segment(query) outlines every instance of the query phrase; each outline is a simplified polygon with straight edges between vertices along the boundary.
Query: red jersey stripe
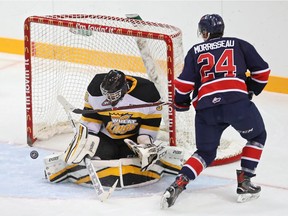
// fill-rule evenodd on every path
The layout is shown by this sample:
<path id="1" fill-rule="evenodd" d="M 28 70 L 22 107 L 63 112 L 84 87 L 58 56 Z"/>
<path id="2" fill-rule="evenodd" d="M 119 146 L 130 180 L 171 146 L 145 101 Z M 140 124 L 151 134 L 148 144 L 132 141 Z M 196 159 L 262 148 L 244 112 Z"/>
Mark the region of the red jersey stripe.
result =
<path id="1" fill-rule="evenodd" d="M 251 73 L 251 79 L 257 82 L 262 83 L 267 83 L 268 81 L 269 76 L 270 72 L 270 69 L 266 69 L 268 70 L 265 70 L 254 72 Z"/>
<path id="2" fill-rule="evenodd" d="M 174 80 L 175 87 L 177 91 L 181 94 L 185 94 L 189 93 L 194 90 L 194 84 L 193 82 L 189 82 L 187 81 L 181 80 L 177 78 L 177 79 Z"/>
<path id="3" fill-rule="evenodd" d="M 198 99 L 199 100 L 204 97 L 208 95 L 214 94 L 220 92 L 242 92 L 247 94 L 247 87 L 244 81 L 240 79 L 234 78 L 222 78 L 224 79 L 220 79 L 210 82 L 204 84 L 199 88 Z"/>

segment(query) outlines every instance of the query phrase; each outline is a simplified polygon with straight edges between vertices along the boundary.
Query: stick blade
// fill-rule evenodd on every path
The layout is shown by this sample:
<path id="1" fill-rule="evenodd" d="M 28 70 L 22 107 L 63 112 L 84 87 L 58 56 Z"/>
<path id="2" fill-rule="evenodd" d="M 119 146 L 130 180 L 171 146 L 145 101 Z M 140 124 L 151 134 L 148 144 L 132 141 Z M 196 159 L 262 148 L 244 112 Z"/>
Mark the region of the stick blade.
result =
<path id="1" fill-rule="evenodd" d="M 118 182 L 118 178 L 113 185 L 109 190 L 110 191 L 105 191 L 104 193 L 99 196 L 100 201 L 103 202 L 110 198 L 110 197 L 116 188 Z"/>

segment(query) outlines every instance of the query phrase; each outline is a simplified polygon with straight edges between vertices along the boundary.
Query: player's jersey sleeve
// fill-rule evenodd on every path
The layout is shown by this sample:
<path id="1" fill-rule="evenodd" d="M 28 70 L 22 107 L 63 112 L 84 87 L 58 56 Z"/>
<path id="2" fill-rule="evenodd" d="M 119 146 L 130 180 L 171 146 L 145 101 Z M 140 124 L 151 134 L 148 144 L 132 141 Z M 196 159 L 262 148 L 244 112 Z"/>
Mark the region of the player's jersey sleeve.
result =
<path id="1" fill-rule="evenodd" d="M 179 104 L 184 103 L 190 103 L 191 99 L 190 95 L 191 93 L 195 88 L 195 80 L 197 80 L 197 74 L 194 67 L 193 63 L 194 61 L 193 56 L 191 50 L 187 53 L 187 54 L 185 58 L 184 65 L 182 72 L 179 77 L 178 77 L 174 80 L 175 90 L 175 96 L 174 101 Z"/>
<path id="2" fill-rule="evenodd" d="M 254 46 L 247 42 L 242 40 L 240 40 L 242 50 L 244 54 L 247 67 L 248 71 L 249 69 L 251 79 L 246 80 L 247 88 L 248 86 L 248 91 L 253 91 L 255 95 L 256 95 L 260 94 L 266 85 L 268 81 L 270 70 L 268 63 L 265 62 L 259 54 L 254 47 Z"/>

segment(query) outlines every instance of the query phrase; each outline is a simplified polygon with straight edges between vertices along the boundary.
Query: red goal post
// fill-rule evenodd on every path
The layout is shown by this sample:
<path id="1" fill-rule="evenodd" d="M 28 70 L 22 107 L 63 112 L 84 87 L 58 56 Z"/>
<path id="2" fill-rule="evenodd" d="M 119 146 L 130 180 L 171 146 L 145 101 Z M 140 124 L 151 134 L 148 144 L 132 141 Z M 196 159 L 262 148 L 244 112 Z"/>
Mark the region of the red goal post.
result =
<path id="1" fill-rule="evenodd" d="M 182 70 L 184 59 L 182 43 L 182 34 L 179 28 L 166 24 L 110 16 L 96 15 L 72 14 L 68 15 L 32 16 L 26 19 L 24 25 L 25 64 L 26 105 L 27 127 L 27 142 L 31 147 L 36 140 L 48 139 L 56 134 L 73 132 L 64 110 L 57 101 L 57 95 L 63 95 L 74 107 L 83 107 L 83 99 L 87 86 L 96 73 L 105 73 L 112 69 L 118 69 L 123 71 L 128 75 L 134 75 L 147 78 L 154 82 L 162 97 L 163 101 L 172 102 L 174 95 L 174 78 L 178 76 Z M 191 149 L 194 145 L 194 111 L 176 113 L 171 103 L 163 109 L 163 117 L 159 139 L 168 141 L 171 146 L 179 145 Z M 240 150 L 236 148 L 230 153 L 224 152 L 217 161 L 221 164 L 238 160 Z M 80 115 L 73 114 L 73 119 L 78 120 Z"/>

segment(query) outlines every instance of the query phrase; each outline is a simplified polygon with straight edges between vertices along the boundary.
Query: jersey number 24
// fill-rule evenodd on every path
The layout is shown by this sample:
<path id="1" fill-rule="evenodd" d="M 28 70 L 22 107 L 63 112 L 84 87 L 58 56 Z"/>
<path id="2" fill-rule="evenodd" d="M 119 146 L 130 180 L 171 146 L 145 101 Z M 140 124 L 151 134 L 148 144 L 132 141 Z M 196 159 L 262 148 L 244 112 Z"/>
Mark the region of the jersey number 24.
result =
<path id="1" fill-rule="evenodd" d="M 201 78 L 201 82 L 204 83 L 210 80 L 215 79 L 215 74 L 218 73 L 222 73 L 224 78 L 225 77 L 235 77 L 236 75 L 236 66 L 234 63 L 234 56 L 233 54 L 234 50 L 232 49 L 225 49 L 222 53 L 218 60 L 216 59 L 215 61 L 215 56 L 209 52 L 207 53 L 200 54 L 197 60 L 197 63 L 200 64 L 205 60 L 208 61 L 200 68 Z M 211 70 L 215 65 L 215 71 Z"/>

